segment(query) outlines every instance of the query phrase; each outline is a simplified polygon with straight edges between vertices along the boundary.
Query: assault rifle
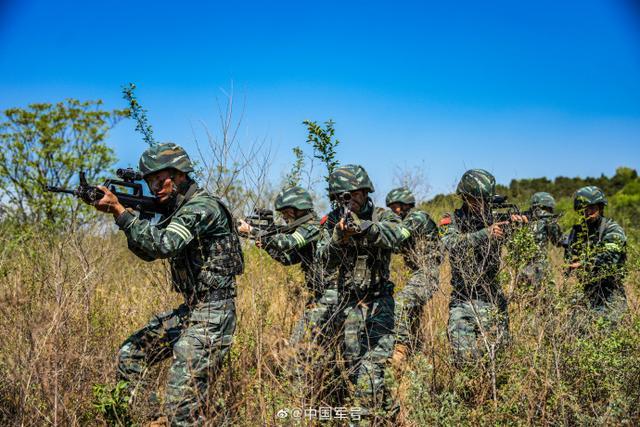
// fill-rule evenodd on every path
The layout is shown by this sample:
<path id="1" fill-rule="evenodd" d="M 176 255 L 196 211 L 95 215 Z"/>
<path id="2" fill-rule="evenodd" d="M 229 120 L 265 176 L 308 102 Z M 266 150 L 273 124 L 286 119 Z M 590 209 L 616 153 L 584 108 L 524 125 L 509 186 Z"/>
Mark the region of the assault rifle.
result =
<path id="1" fill-rule="evenodd" d="M 495 195 L 491 202 L 491 209 L 495 222 L 504 221 L 511 221 L 511 215 L 518 215 L 525 216 L 530 221 L 546 218 L 552 218 L 556 219 L 560 217 L 561 213 L 552 213 L 539 208 L 529 209 L 527 211 L 521 212 L 518 206 L 513 203 L 508 203 L 508 196 Z"/>
<path id="2" fill-rule="evenodd" d="M 517 227 L 525 225 L 523 224 L 525 223 L 512 221 L 511 216 L 514 215 L 518 215 L 526 217 L 529 222 L 547 218 L 552 219 L 558 219 L 562 214 L 551 213 L 539 208 L 532 209 L 522 212 L 516 204 L 507 202 L 508 196 L 495 195 L 491 202 L 491 214 L 494 222 L 508 222 L 505 229 L 507 233 L 514 231 Z"/>
<path id="3" fill-rule="evenodd" d="M 361 231 L 359 226 L 354 222 L 350 206 L 350 204 L 352 197 L 350 192 L 344 192 L 339 195 L 338 200 L 341 212 L 340 216 L 344 221 L 345 227 L 345 231 L 357 232 Z"/>
<path id="4" fill-rule="evenodd" d="M 129 208 L 138 211 L 141 219 L 151 219 L 157 214 L 163 214 L 167 210 L 158 202 L 158 198 L 149 196 L 144 196 L 142 184 L 135 181 L 141 181 L 142 177 L 141 173 L 130 168 L 125 169 L 117 169 L 116 173 L 119 179 L 107 179 L 103 185 L 116 195 L 119 201 L 125 208 Z M 47 186 L 46 191 L 58 193 L 71 194 L 88 204 L 92 204 L 96 201 L 101 199 L 104 195 L 103 191 L 87 183 L 84 170 L 79 173 L 79 185 L 74 189 L 65 189 L 53 186 Z M 118 191 L 118 187 L 128 188 L 130 192 Z"/>
<path id="5" fill-rule="evenodd" d="M 506 221 L 511 222 L 511 215 L 521 215 L 520 209 L 516 204 L 507 202 L 509 196 L 494 195 L 490 203 L 491 212 L 494 222 L 502 222 Z"/>
<path id="6" fill-rule="evenodd" d="M 315 216 L 311 213 L 310 213 L 299 218 L 292 222 L 285 225 L 276 224 L 274 218 L 274 212 L 268 209 L 262 208 L 255 208 L 253 214 L 244 219 L 255 230 L 247 234 L 243 234 L 243 237 L 255 240 L 259 240 L 263 238 L 272 236 L 278 234 L 286 234 L 294 232 L 297 227 L 305 223 Z"/>

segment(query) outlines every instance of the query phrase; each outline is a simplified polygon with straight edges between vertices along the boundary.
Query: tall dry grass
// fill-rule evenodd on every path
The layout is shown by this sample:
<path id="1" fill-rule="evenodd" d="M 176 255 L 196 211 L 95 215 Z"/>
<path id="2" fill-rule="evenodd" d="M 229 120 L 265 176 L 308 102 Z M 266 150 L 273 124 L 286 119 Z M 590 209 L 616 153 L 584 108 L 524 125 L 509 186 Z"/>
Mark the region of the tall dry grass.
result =
<path id="1" fill-rule="evenodd" d="M 92 407 L 94 383 L 114 384 L 116 356 L 120 344 L 130 334 L 147 323 L 152 314 L 178 306 L 180 298 L 169 290 L 167 272 L 163 262 L 144 263 L 127 251 L 124 237 L 107 230 L 72 230 L 56 236 L 26 230 L 19 233 L 3 232 L 0 262 L 0 425 L 99 425 L 103 422 Z M 513 425 L 636 424 L 640 419 L 640 327 L 636 287 L 639 282 L 638 271 L 632 271 L 627 281 L 630 298 L 630 312 L 616 333 L 597 323 L 582 324 L 571 299 L 577 286 L 561 276 L 559 251 L 552 252 L 556 282 L 531 295 L 505 284 L 511 298 L 510 315 L 511 342 L 495 361 L 461 370 L 453 366 L 446 335 L 449 293 L 447 263 L 441 269 L 441 287 L 424 311 L 420 350 L 402 370 L 389 375 L 390 387 L 400 404 L 399 425 Z M 208 409 L 212 424 L 249 426 L 285 424 L 275 414 L 282 408 L 311 407 L 334 403 L 329 396 L 310 397 L 292 377 L 286 341 L 303 309 L 306 297 L 299 269 L 282 267 L 256 248 L 246 248 L 246 273 L 238 278 L 237 327 L 232 352 L 213 384 Z M 132 414 L 135 421 L 142 424 L 158 413 L 155 404 L 141 404 Z M 152 384 L 162 392 L 167 363 L 151 370 Z M 407 276 L 399 259 L 393 260 L 393 279 L 401 285 Z"/>

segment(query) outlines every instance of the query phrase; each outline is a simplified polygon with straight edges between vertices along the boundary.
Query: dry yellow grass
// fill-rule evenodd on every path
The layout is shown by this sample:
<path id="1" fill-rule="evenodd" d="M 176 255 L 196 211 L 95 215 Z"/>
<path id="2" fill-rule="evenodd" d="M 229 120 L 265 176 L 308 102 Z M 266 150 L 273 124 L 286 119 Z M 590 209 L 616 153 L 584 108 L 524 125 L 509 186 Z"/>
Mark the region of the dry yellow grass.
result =
<path id="1" fill-rule="evenodd" d="M 92 410 L 92 386 L 97 383 L 114 383 L 116 355 L 119 345 L 130 334 L 147 323 L 152 314 L 178 306 L 180 298 L 170 290 L 163 262 L 144 263 L 128 252 L 123 236 L 106 232 L 103 239 L 92 233 L 75 231 L 53 239 L 26 233 L 19 238 L 4 236 L 5 249 L 0 259 L 0 425 L 100 425 Z M 451 365 L 446 333 L 449 271 L 445 263 L 441 276 L 442 286 L 424 311 L 422 331 L 424 338 L 421 350 L 408 364 L 404 372 L 396 372 L 393 387 L 401 406 L 398 422 L 405 425 L 444 424 L 548 424 L 580 422 L 580 411 L 588 411 L 587 400 L 574 387 L 591 387 L 590 379 L 566 378 L 571 349 L 571 337 L 562 322 L 571 322 L 571 311 L 559 305 L 554 313 L 543 313 L 545 307 L 533 308 L 515 297 L 510 308 L 512 344 L 497 362 L 498 395 L 493 397 L 486 369 L 460 373 Z M 277 424 L 276 412 L 280 409 L 320 404 L 303 400 L 301 390 L 288 379 L 286 342 L 307 298 L 302 287 L 302 276 L 298 268 L 284 268 L 253 247 L 246 249 L 246 273 L 239 278 L 237 303 L 238 325 L 232 353 L 214 385 L 210 402 L 213 424 L 254 426 Z M 634 286 L 629 286 L 631 313 L 626 324 L 635 339 L 640 334 L 636 328 L 638 308 Z M 397 258 L 393 265 L 393 279 L 401 284 L 407 276 Z M 166 364 L 150 374 L 161 390 Z M 134 413 L 140 423 L 153 414 L 153 407 L 145 407 Z M 606 397 L 594 397 L 591 403 L 613 398 L 615 389 Z M 628 283 L 638 283 L 638 273 L 633 271 Z M 622 419 L 612 412 L 603 422 Z M 628 413 L 627 419 L 638 421 L 636 414 Z M 565 286 L 561 276 L 555 280 Z M 600 412 L 600 406 L 589 409 Z"/>

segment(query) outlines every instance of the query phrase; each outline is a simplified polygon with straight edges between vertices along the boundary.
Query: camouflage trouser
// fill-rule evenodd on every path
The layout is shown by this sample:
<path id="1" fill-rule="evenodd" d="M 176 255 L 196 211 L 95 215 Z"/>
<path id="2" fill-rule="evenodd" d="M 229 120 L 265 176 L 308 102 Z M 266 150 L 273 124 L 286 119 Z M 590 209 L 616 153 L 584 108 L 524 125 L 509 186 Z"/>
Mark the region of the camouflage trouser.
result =
<path id="1" fill-rule="evenodd" d="M 491 349 L 496 349 L 508 339 L 508 314 L 505 300 L 501 298 L 495 303 L 479 299 L 461 299 L 453 298 L 449 307 L 448 335 L 453 350 L 455 363 L 460 364 L 475 361 Z"/>
<path id="2" fill-rule="evenodd" d="M 234 299 L 227 299 L 219 301 L 202 302 L 192 307 L 183 304 L 175 310 L 157 315 L 143 328 L 129 337 L 121 346 L 118 356 L 118 379 L 130 381 L 134 394 L 137 387 L 144 386 L 144 379 L 146 368 L 167 358 L 173 356 L 172 363 L 168 375 L 165 404 L 165 411 L 173 426 L 203 425 L 205 420 L 200 407 L 206 397 L 210 378 L 220 366 L 231 345 L 236 320 Z"/>
<path id="3" fill-rule="evenodd" d="M 611 287 L 605 291 L 594 289 L 590 289 L 587 293 L 587 298 L 591 309 L 596 317 L 603 317 L 614 325 L 620 321 L 627 309 L 627 303 L 625 291 L 623 285 L 621 285 Z"/>
<path id="4" fill-rule="evenodd" d="M 342 343 L 342 352 L 350 381 L 355 389 L 355 405 L 363 408 L 363 414 L 389 410 L 389 398 L 386 394 L 385 379 L 386 365 L 392 354 L 394 345 L 394 301 L 392 296 L 380 296 L 367 303 L 351 303 L 339 308 L 338 319 L 341 324 L 338 330 L 341 335 Z"/>
<path id="5" fill-rule="evenodd" d="M 395 297 L 395 311 L 396 343 L 413 347 L 417 340 L 416 338 L 418 330 L 419 322 L 423 307 L 431 298 L 437 289 L 438 285 L 438 275 L 431 272 L 428 273 L 422 270 L 414 271 L 409 280 L 405 286 Z"/>
<path id="6" fill-rule="evenodd" d="M 314 341 L 321 343 L 326 336 L 331 333 L 326 330 L 335 311 L 338 299 L 337 289 L 333 288 L 328 288 L 314 301 L 306 308 L 301 319 L 296 323 L 290 339 L 290 344 L 295 346 L 303 342 Z"/>
<path id="7" fill-rule="evenodd" d="M 521 273 L 522 281 L 529 289 L 534 291 L 539 290 L 544 281 L 549 278 L 549 273 L 550 267 L 548 261 L 545 259 L 532 262 L 526 266 L 524 268 Z"/>
<path id="8" fill-rule="evenodd" d="M 289 342 L 295 359 L 290 360 L 288 371 L 292 375 L 301 396 L 307 399 L 318 398 L 322 400 L 329 391 L 330 378 L 335 375 L 335 353 L 330 341 L 332 337 L 331 328 L 336 309 L 338 296 L 336 288 L 330 288 L 308 306 L 296 324 Z"/>

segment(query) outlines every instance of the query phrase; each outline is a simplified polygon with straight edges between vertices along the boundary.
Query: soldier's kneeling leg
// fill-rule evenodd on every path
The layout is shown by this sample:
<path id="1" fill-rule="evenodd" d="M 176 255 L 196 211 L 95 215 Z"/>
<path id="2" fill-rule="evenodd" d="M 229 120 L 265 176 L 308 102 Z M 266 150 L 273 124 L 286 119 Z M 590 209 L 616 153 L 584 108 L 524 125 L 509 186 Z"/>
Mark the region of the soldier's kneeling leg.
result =
<path id="1" fill-rule="evenodd" d="M 366 316 L 364 334 L 361 338 L 361 345 L 364 352 L 357 371 L 356 398 L 364 407 L 365 412 L 374 411 L 380 411 L 384 412 L 390 409 L 391 403 L 387 395 L 385 383 L 385 372 L 394 347 L 394 299 L 390 296 L 384 296 L 376 299 L 369 306 L 369 312 Z"/>
<path id="2" fill-rule="evenodd" d="M 171 346 L 179 336 L 181 318 L 186 314 L 186 307 L 182 306 L 175 310 L 155 315 L 147 325 L 130 336 L 122 345 L 118 351 L 117 379 L 134 383 L 141 380 L 147 367 L 167 358 L 171 355 Z"/>
<path id="3" fill-rule="evenodd" d="M 210 376 L 221 367 L 224 357 L 229 351 L 236 323 L 235 314 L 235 306 L 232 299 L 198 304 L 190 314 L 187 326 L 173 348 L 173 362 L 169 371 L 166 396 L 166 412 L 173 425 L 201 425 L 204 421 L 204 409 L 202 405 L 207 396 Z"/>
<path id="4" fill-rule="evenodd" d="M 465 301 L 451 301 L 449 311 L 448 334 L 454 355 L 454 360 L 458 363 L 473 360 L 479 353 L 477 346 L 477 318 L 470 303 Z"/>

